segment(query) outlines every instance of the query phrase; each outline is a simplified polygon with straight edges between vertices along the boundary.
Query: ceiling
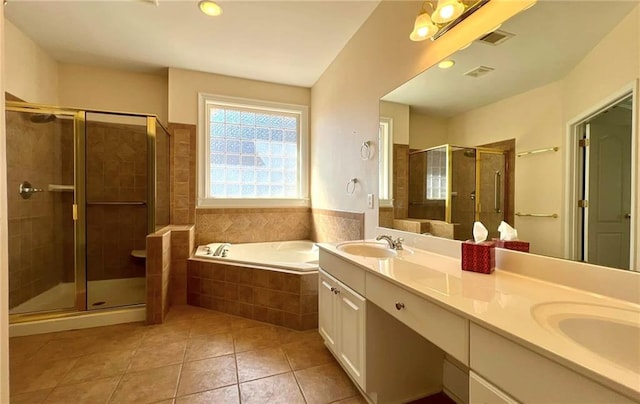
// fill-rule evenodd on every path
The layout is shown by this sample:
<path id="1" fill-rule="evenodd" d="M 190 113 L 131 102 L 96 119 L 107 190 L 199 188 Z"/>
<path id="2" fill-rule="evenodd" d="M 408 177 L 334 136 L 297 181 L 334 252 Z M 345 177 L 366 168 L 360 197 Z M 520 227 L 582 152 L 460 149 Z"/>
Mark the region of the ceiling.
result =
<path id="1" fill-rule="evenodd" d="M 499 29 L 515 35 L 497 46 L 489 45 L 475 41 L 467 48 L 449 57 L 457 63 L 450 69 L 431 68 L 416 77 L 385 96 L 383 100 L 410 105 L 415 111 L 435 116 L 450 117 L 561 79 L 609 32 L 637 5 L 637 1 L 575 1 L 539 0 L 535 6 L 517 15 L 503 24 Z M 492 67 L 494 71 L 478 78 L 467 77 L 465 73 L 480 66 Z"/>
<path id="2" fill-rule="evenodd" d="M 218 2 L 224 9 L 220 17 L 208 17 L 201 13 L 195 0 L 159 0 L 157 6 L 151 1 L 144 0 L 108 1 L 38 1 L 10 0 L 5 7 L 5 17 L 37 43 L 50 55 L 59 62 L 147 72 L 158 72 L 170 67 L 194 70 L 285 84 L 309 87 L 313 85 L 379 3 L 379 0 L 352 1 L 261 1 L 223 0 Z"/>

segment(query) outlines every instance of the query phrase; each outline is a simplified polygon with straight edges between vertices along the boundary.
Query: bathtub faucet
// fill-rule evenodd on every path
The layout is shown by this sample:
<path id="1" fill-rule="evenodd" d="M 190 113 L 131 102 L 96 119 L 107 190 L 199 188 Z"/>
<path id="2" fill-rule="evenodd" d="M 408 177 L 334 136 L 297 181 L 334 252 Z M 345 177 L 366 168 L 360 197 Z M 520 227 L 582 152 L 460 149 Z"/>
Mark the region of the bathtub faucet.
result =
<path id="1" fill-rule="evenodd" d="M 223 243 L 214 251 L 213 256 L 221 256 L 222 253 L 225 252 L 225 248 L 227 248 L 231 246 L 231 244 L 229 243 Z"/>
<path id="2" fill-rule="evenodd" d="M 381 240 L 385 240 L 389 244 L 389 248 L 397 250 L 401 250 L 403 249 L 403 245 L 404 239 L 402 238 L 398 238 L 394 241 L 391 236 L 385 235 L 380 235 L 375 239 L 379 241 Z"/>

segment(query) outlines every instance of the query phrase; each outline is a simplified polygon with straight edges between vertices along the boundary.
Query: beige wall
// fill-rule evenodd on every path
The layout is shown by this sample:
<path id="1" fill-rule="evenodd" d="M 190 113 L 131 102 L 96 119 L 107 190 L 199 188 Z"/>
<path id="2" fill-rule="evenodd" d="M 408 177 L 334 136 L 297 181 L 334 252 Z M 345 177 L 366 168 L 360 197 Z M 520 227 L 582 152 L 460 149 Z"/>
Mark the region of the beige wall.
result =
<path id="1" fill-rule="evenodd" d="M 448 143 L 459 145 L 474 146 L 516 138 L 516 152 L 557 146 L 561 146 L 564 132 L 564 125 L 562 119 L 562 105 L 561 82 L 556 82 L 453 117 L 450 121 Z M 515 211 L 534 213 L 562 213 L 563 173 L 563 153 L 546 153 L 517 158 L 515 168 Z M 559 257 L 562 253 L 562 220 L 522 218 L 516 217 L 515 224 L 521 238 L 531 242 L 531 252 Z"/>
<path id="2" fill-rule="evenodd" d="M 73 107 L 152 114 L 157 114 L 162 123 L 166 124 L 168 116 L 167 95 L 167 78 L 166 73 L 158 75 L 117 70 L 97 67 L 66 64 L 59 64 L 59 85 L 58 89 L 60 105 Z"/>
<path id="3" fill-rule="evenodd" d="M 392 119 L 393 141 L 394 144 L 409 144 L 409 136 L 410 130 L 409 126 L 410 116 L 410 110 L 408 105 L 384 101 L 380 101 L 380 109 L 379 116 Z"/>
<path id="4" fill-rule="evenodd" d="M 529 2 L 491 2 L 477 12 L 440 40 L 415 43 L 408 40 L 408 35 L 420 6 L 420 2 L 383 1 L 348 43 L 312 88 L 311 132 L 312 168 L 312 203 L 315 208 L 360 212 L 365 211 L 365 236 L 375 236 L 378 219 L 377 209 L 372 210 L 366 209 L 367 193 L 377 194 L 377 159 L 362 161 L 359 156 L 360 144 L 364 141 L 377 139 L 380 97 L 399 85 L 521 10 Z M 353 195 L 346 195 L 345 186 L 349 179 L 355 177 L 360 181 Z"/>
<path id="5" fill-rule="evenodd" d="M 6 165 L 5 132 L 5 114 L 0 114 L 0 157 L 0 402 L 9 402 L 9 335 L 8 330 L 9 326 L 8 313 L 9 305 L 8 296 L 9 292 L 8 281 L 8 232 L 7 209 Z M 4 44 L 5 40 L 5 27 L 3 13 L 3 7 L 0 7 L 0 94 L 4 93 L 6 76 L 5 72 L 6 66 L 5 48 Z M 0 97 L 0 107 L 3 111 L 5 106 L 4 97 Z"/>
<path id="6" fill-rule="evenodd" d="M 58 63 L 14 25 L 10 22 L 3 19 L 5 28 L 4 36 L 5 48 L 4 62 L 5 74 L 5 91 L 10 93 L 28 102 L 41 103 L 57 105 L 59 100 L 58 95 Z"/>
<path id="7" fill-rule="evenodd" d="M 310 106 L 310 89 L 301 87 L 291 86 L 233 77 L 174 68 L 170 68 L 168 73 L 169 81 L 168 95 L 169 101 L 169 121 L 175 123 L 197 124 L 198 116 L 198 92 L 220 95 L 302 105 Z"/>
<path id="8" fill-rule="evenodd" d="M 410 134 L 409 145 L 411 149 L 425 149 L 441 145 L 447 143 L 447 134 L 448 120 L 445 118 L 430 116 L 412 111 L 410 115 Z"/>
<path id="9" fill-rule="evenodd" d="M 569 121 L 583 115 L 631 83 L 640 75 L 639 53 L 640 37 L 640 6 L 636 8 L 615 28 L 570 72 L 561 80 L 459 115 L 451 118 L 448 128 L 448 143 L 463 145 L 480 145 L 515 138 L 517 152 L 559 146 L 560 152 L 527 156 L 516 159 L 515 176 L 515 209 L 520 212 L 539 213 L 559 213 L 559 220 L 516 217 L 515 224 L 521 238 L 531 242 L 531 252 L 562 258 L 566 233 L 563 224 L 567 218 L 564 203 L 567 138 L 566 127 Z"/>

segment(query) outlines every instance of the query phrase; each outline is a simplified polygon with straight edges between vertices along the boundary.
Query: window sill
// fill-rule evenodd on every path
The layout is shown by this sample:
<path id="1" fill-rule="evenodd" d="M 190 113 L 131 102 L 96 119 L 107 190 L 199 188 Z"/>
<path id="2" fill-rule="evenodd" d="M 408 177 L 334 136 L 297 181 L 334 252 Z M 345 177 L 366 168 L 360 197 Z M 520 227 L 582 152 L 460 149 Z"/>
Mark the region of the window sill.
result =
<path id="1" fill-rule="evenodd" d="M 282 208 L 305 207 L 310 207 L 310 199 L 306 198 L 302 199 L 215 199 L 208 198 L 204 199 L 199 199 L 196 208 L 197 209 L 236 208 Z"/>

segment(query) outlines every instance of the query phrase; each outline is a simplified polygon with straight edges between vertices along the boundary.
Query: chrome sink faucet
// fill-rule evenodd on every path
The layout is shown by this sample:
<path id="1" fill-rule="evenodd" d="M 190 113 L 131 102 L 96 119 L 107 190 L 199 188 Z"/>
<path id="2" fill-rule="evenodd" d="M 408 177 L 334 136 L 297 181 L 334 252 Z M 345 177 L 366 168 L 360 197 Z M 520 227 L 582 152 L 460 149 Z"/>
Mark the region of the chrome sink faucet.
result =
<path id="1" fill-rule="evenodd" d="M 404 239 L 399 237 L 394 241 L 391 236 L 385 235 L 380 235 L 375 239 L 379 241 L 381 240 L 385 240 L 389 244 L 389 248 L 397 250 L 403 250 L 403 245 Z"/>
<path id="2" fill-rule="evenodd" d="M 225 250 L 225 248 L 227 248 L 231 246 L 231 244 L 229 243 L 223 243 L 218 247 L 217 247 L 213 254 L 213 256 L 221 256 L 221 255 Z"/>

